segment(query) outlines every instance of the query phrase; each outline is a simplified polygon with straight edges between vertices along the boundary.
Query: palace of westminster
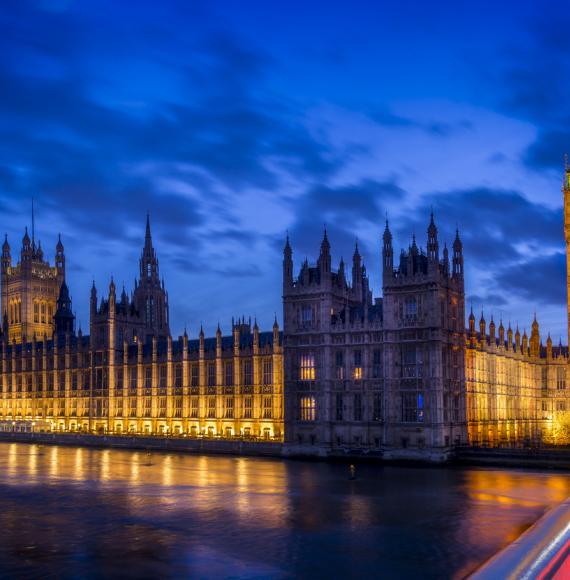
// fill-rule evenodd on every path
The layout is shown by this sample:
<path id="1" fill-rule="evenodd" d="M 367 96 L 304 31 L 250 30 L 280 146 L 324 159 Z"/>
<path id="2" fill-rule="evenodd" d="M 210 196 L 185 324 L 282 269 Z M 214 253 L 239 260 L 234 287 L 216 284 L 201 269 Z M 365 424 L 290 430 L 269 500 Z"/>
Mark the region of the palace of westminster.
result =
<path id="1" fill-rule="evenodd" d="M 472 311 L 466 329 L 463 248 L 458 231 L 450 250 L 441 250 L 433 214 L 428 224 L 426 252 L 414 241 L 395 263 L 392 236 L 386 222 L 381 253 L 382 297 L 372 297 L 365 266 L 356 246 L 350 273 L 341 259 L 338 269 L 332 269 L 329 239 L 325 231 L 316 265 L 305 260 L 295 273 L 289 238 L 283 256 L 283 330 L 275 323 L 267 333 L 243 318 L 232 321 L 232 334 L 206 338 L 202 329 L 197 339 L 170 336 L 168 295 L 161 280 L 148 217 L 138 279 L 130 297 L 123 288 L 119 296 L 113 280 L 103 298 L 91 288 L 89 336 L 77 331 L 66 280 L 64 248 L 61 239 L 57 242 L 54 267 L 45 259 L 41 246 L 25 232 L 18 262 L 14 264 L 7 237 L 1 252 L 0 430 L 27 430 L 268 440 L 284 442 L 286 452 L 320 454 L 369 453 L 392 457 L 444 458 L 457 445 L 510 446 L 557 442 L 557 427 L 570 409 L 567 347 L 554 346 L 549 335 L 544 347 L 535 316 L 529 335 L 493 319 L 476 321 Z M 566 166 L 563 186 L 567 260 L 570 267 L 570 170 Z"/>

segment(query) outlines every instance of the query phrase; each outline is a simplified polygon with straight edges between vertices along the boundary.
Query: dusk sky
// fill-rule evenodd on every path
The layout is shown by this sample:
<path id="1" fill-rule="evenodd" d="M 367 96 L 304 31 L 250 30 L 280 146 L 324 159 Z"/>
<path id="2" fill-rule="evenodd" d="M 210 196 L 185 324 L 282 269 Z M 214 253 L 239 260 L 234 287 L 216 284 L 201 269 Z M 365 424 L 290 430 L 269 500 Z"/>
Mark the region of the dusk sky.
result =
<path id="1" fill-rule="evenodd" d="M 30 227 L 31 199 L 36 199 L 36 233 L 52 263 L 58 231 L 65 246 L 73 305 L 84 331 L 88 326 L 89 289 L 94 278 L 101 297 L 111 278 L 131 292 L 143 243 L 146 212 L 150 212 L 154 242 L 169 295 L 172 333 L 177 337 L 187 323 L 189 335 L 196 336 L 201 322 L 209 335 L 219 322 L 227 334 L 232 316 L 257 316 L 263 329 L 269 329 L 276 311 L 281 322 L 281 263 L 285 232 L 289 230 L 297 270 L 305 256 L 315 262 L 326 222 L 334 261 L 351 259 L 357 236 L 376 296 L 381 294 L 380 241 L 387 212 L 394 235 L 396 256 L 414 233 L 424 247 L 431 207 L 443 242 L 451 241 L 457 223 L 464 243 L 467 305 L 528 330 L 535 310 L 544 334 L 550 329 L 555 342 L 566 335 L 565 255 L 561 189 L 564 152 L 570 148 L 570 14 L 564 2 L 292 2 L 208 2 L 3 1 L 0 17 L 0 206 L 13 257 L 18 256 L 25 225 Z"/>

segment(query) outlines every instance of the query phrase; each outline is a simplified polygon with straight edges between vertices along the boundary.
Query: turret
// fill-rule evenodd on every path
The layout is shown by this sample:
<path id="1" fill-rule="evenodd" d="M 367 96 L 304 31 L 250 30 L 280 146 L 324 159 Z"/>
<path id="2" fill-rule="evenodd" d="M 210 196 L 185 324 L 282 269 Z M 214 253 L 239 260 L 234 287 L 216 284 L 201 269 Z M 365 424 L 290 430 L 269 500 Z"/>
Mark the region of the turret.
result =
<path id="1" fill-rule="evenodd" d="M 485 345 L 486 343 L 486 323 L 483 312 L 482 310 L 479 323 L 480 333 L 480 339 L 481 345 Z"/>
<path id="2" fill-rule="evenodd" d="M 521 351 L 521 343 L 520 341 L 521 337 L 519 329 L 517 324 L 515 335 L 515 351 L 516 351 L 520 353 Z"/>
<path id="3" fill-rule="evenodd" d="M 468 320 L 469 326 L 469 340 L 472 346 L 475 346 L 476 340 L 475 319 L 474 313 L 473 312 L 473 308 L 471 307 L 470 315 Z"/>
<path id="4" fill-rule="evenodd" d="M 109 317 L 114 319 L 116 312 L 116 286 L 112 277 L 109 287 Z"/>
<path id="5" fill-rule="evenodd" d="M 534 319 L 532 325 L 530 341 L 530 356 L 538 358 L 540 355 L 540 344 L 539 325 L 536 318 L 536 313 Z"/>
<path id="6" fill-rule="evenodd" d="M 342 256 L 339 264 L 338 275 L 338 280 L 339 284 L 342 288 L 346 288 L 346 283 L 345 264 L 343 259 Z"/>
<path id="7" fill-rule="evenodd" d="M 393 254 L 392 235 L 390 231 L 389 226 L 388 220 L 387 219 L 383 236 L 383 248 L 382 252 L 383 260 L 383 270 L 384 276 L 388 275 L 392 275 L 393 271 Z"/>
<path id="8" fill-rule="evenodd" d="M 522 340 L 522 354 L 526 356 L 528 355 L 528 337 L 526 331 L 526 327 L 523 331 Z"/>
<path id="9" fill-rule="evenodd" d="M 507 350 L 509 350 L 509 351 L 513 349 L 513 332 L 512 330 L 510 320 L 509 322 L 507 332 Z"/>
<path id="10" fill-rule="evenodd" d="M 276 315 L 275 316 L 275 317 L 273 325 L 273 341 L 274 349 L 279 343 L 279 327 Z"/>
<path id="11" fill-rule="evenodd" d="M 446 243 L 444 243 L 443 256 L 443 270 L 446 277 L 449 276 L 449 270 L 450 266 L 449 261 L 449 254 L 448 249 Z"/>
<path id="12" fill-rule="evenodd" d="M 318 261 L 318 265 L 321 275 L 321 282 L 323 282 L 323 275 L 331 273 L 331 265 L 330 244 L 328 240 L 327 231 L 325 227 L 322 243 L 321 241 L 320 253 Z"/>
<path id="13" fill-rule="evenodd" d="M 22 240 L 21 261 L 23 264 L 31 261 L 33 252 L 31 244 L 30 236 L 29 238 L 27 227 L 25 229 L 25 233 Z"/>
<path id="14" fill-rule="evenodd" d="M 453 278 L 463 278 L 463 266 L 462 243 L 459 235 L 459 231 L 457 228 L 456 232 L 456 236 L 453 245 L 452 272 Z"/>
<path id="15" fill-rule="evenodd" d="M 439 263 L 439 247 L 437 237 L 437 228 L 434 221 L 434 215 L 432 211 L 430 217 L 430 222 L 427 231 L 428 236 L 427 247 L 428 259 L 437 264 Z"/>
<path id="16" fill-rule="evenodd" d="M 288 234 L 287 234 L 285 246 L 283 252 L 283 286 L 284 290 L 292 286 L 293 282 L 293 269 L 292 250 L 291 248 Z"/>
<path id="17" fill-rule="evenodd" d="M 59 335 L 73 334 L 74 330 L 74 325 L 75 317 L 72 311 L 72 306 L 67 285 L 64 280 L 61 286 L 59 296 L 57 302 L 57 309 L 54 318 L 55 333 Z"/>
<path id="18" fill-rule="evenodd" d="M 360 298 L 362 291 L 361 279 L 362 275 L 362 270 L 361 257 L 358 246 L 358 241 L 355 244 L 355 250 L 353 256 L 352 279 L 352 288 L 354 293 L 356 297 Z"/>
<path id="19" fill-rule="evenodd" d="M 499 346 L 504 348 L 505 344 L 505 330 L 503 324 L 502 319 L 500 319 L 499 332 Z"/>
<path id="20" fill-rule="evenodd" d="M 90 329 L 91 341 L 94 337 L 94 330 L 93 326 L 97 313 L 97 292 L 94 279 L 93 281 L 90 293 Z"/>
<path id="21" fill-rule="evenodd" d="M 496 326 L 494 320 L 492 315 L 489 327 L 489 342 L 491 346 L 495 347 L 496 345 L 496 335 L 495 337 L 496 330 Z"/>
<path id="22" fill-rule="evenodd" d="M 551 360 L 553 355 L 552 342 L 552 340 L 550 334 L 548 334 L 546 345 L 547 358 Z"/>
<path id="23" fill-rule="evenodd" d="M 65 278 L 65 262 L 64 247 L 61 240 L 61 233 L 58 236 L 58 241 L 56 246 L 55 265 L 57 270 L 58 278 L 62 282 Z"/>
<path id="24" fill-rule="evenodd" d="M 1 263 L 1 267 L 2 273 L 6 273 L 9 267 L 11 267 L 11 251 L 10 246 L 7 239 L 7 234 L 5 234 L 5 239 L 2 248 Z"/>

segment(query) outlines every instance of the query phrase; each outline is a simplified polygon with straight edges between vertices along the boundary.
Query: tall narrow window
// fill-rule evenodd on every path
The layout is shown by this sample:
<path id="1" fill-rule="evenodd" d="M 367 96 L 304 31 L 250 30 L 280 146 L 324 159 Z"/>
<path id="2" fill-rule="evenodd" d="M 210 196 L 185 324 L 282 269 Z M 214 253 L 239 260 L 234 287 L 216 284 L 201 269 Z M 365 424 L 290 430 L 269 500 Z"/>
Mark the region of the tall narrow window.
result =
<path id="1" fill-rule="evenodd" d="M 216 367 L 214 363 L 210 363 L 209 365 L 208 363 L 208 386 L 215 386 L 216 384 Z"/>
<path id="2" fill-rule="evenodd" d="M 273 382 L 273 363 L 270 359 L 264 361 L 263 366 L 263 385 L 271 385 Z"/>
<path id="3" fill-rule="evenodd" d="M 308 397 L 300 397 L 300 419 L 303 421 L 315 421 L 316 417 L 316 402 L 315 397 L 310 396 Z"/>
<path id="4" fill-rule="evenodd" d="M 264 419 L 268 419 L 272 418 L 272 397 L 268 396 L 266 396 L 263 400 L 263 417 Z"/>
<path id="5" fill-rule="evenodd" d="M 315 358 L 313 354 L 303 354 L 300 358 L 300 379 L 304 381 L 308 381 L 315 380 Z"/>
<path id="6" fill-rule="evenodd" d="M 356 393 L 354 396 L 354 420 L 357 421 L 361 421 L 362 419 L 362 397 L 360 393 Z"/>
<path id="7" fill-rule="evenodd" d="M 337 393 L 336 396 L 336 420 L 338 421 L 342 421 L 343 419 L 343 397 L 342 393 Z"/>
<path id="8" fill-rule="evenodd" d="M 337 351 L 335 357 L 335 367 L 336 369 L 335 374 L 337 379 L 340 380 L 344 380 L 344 361 L 343 352 L 341 351 Z"/>
<path id="9" fill-rule="evenodd" d="M 361 380 L 363 375 L 362 362 L 362 350 L 354 350 L 354 367 L 353 378 L 356 380 Z"/>

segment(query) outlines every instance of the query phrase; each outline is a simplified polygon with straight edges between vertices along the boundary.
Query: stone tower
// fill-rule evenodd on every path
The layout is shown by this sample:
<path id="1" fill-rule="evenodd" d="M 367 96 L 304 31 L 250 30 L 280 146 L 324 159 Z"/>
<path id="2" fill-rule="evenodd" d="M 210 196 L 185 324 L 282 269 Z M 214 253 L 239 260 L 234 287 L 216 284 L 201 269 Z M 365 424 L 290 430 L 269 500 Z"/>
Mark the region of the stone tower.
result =
<path id="1" fill-rule="evenodd" d="M 0 264 L 2 321 L 10 342 L 22 342 L 23 337 L 30 338 L 35 337 L 51 336 L 54 330 L 54 315 L 57 307 L 56 303 L 65 277 L 65 259 L 64 248 L 60 237 L 56 246 L 55 263 L 53 268 L 45 258 L 40 242 L 36 245 L 33 231 L 31 240 L 26 227 L 23 239 L 19 263 L 12 265 L 11 249 L 6 235 L 2 248 Z"/>
<path id="2" fill-rule="evenodd" d="M 149 214 L 147 214 L 145 242 L 140 262 L 140 278 L 134 292 L 133 300 L 136 308 L 144 320 L 146 336 L 165 337 L 170 336 L 169 321 L 168 296 L 164 284 L 164 280 L 160 281 L 159 272 L 159 263 L 152 242 Z"/>
<path id="3" fill-rule="evenodd" d="M 169 326 L 168 297 L 164 285 L 159 278 L 158 261 L 152 242 L 149 217 L 147 215 L 145 242 L 140 261 L 140 278 L 135 280 L 135 288 L 130 299 L 123 287 L 119 300 L 114 280 L 110 281 L 108 297 L 102 297 L 98 305 L 97 292 L 94 283 L 91 290 L 90 309 L 90 330 L 92 344 L 98 348 L 104 345 L 122 345 L 124 340 L 129 341 L 136 339 L 145 343 L 154 338 L 165 338 L 170 335 Z"/>
<path id="4" fill-rule="evenodd" d="M 564 230 L 566 245 L 567 277 L 567 311 L 568 333 L 568 344 L 570 344 L 570 166 L 568 162 L 568 156 L 566 153 L 565 158 L 565 166 L 563 183 L 564 207 Z"/>
<path id="5" fill-rule="evenodd" d="M 427 253 L 418 247 L 415 236 L 407 252 L 402 250 L 397 269 L 393 265 L 391 236 L 387 226 L 384 236 L 383 259 L 383 303 L 386 422 L 387 426 L 385 444 L 387 450 L 410 447 L 433 449 L 449 449 L 452 444 L 465 441 L 465 378 L 463 344 L 464 322 L 464 286 L 462 245 L 458 231 L 454 240 L 451 268 L 447 247 L 443 251 L 443 259 L 440 259 L 437 230 L 432 213 L 427 232 Z"/>

